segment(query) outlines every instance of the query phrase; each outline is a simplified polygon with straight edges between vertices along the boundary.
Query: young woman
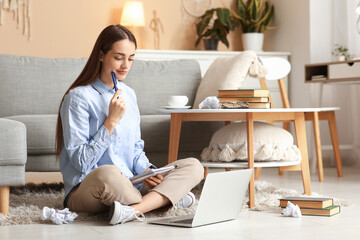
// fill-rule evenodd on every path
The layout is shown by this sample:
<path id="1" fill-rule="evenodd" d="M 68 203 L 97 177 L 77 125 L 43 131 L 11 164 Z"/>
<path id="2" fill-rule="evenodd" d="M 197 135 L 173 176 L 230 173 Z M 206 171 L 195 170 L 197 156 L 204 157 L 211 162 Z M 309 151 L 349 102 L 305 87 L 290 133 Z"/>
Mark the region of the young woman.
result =
<path id="1" fill-rule="evenodd" d="M 109 211 L 110 224 L 124 223 L 152 210 L 167 206 L 188 207 L 194 202 L 194 195 L 188 192 L 203 179 L 203 168 L 199 161 L 193 158 L 179 160 L 173 163 L 177 167 L 163 176 L 159 174 L 148 178 L 140 184 L 134 186 L 128 179 L 154 167 L 143 152 L 144 143 L 140 136 L 140 116 L 137 104 L 135 92 L 123 82 L 132 65 L 136 48 L 136 39 L 130 31 L 119 25 L 110 25 L 101 32 L 97 40 L 90 56 L 83 70 L 64 95 L 60 105 L 57 126 L 57 154 L 60 158 L 60 166 L 65 186 L 65 194 L 64 205 L 72 211 L 81 212 L 98 212 Z M 115 73 L 119 90 L 115 92 L 111 72 Z"/>

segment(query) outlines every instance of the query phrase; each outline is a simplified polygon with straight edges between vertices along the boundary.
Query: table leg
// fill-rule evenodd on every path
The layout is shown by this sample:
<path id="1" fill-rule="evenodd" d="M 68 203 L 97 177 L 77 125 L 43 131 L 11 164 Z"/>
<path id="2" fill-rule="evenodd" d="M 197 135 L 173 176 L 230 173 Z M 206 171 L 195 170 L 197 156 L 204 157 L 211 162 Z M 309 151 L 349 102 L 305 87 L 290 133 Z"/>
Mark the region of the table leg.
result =
<path id="1" fill-rule="evenodd" d="M 254 139 L 254 128 L 253 117 L 253 113 L 250 112 L 246 114 L 247 118 L 247 131 L 248 159 L 248 167 L 249 169 L 253 169 L 252 175 L 250 179 L 249 188 L 249 208 L 251 208 L 255 207 L 255 191 L 254 180 L 255 182 L 254 175 L 254 145 L 253 147 Z"/>
<path id="2" fill-rule="evenodd" d="M 311 195 L 311 185 L 310 178 L 309 165 L 308 154 L 306 136 L 305 120 L 304 113 L 298 112 L 296 113 L 295 114 L 295 119 L 294 123 L 296 135 L 297 144 L 299 149 L 301 153 L 302 160 L 301 161 L 301 170 L 304 189 L 306 195 Z"/>
<path id="3" fill-rule="evenodd" d="M 286 121 L 284 122 L 283 123 L 283 129 L 288 130 L 286 131 L 290 131 L 290 121 Z M 284 172 L 279 168 L 278 169 L 278 173 L 279 175 L 283 175 Z"/>
<path id="4" fill-rule="evenodd" d="M 258 180 L 260 176 L 262 168 L 261 167 L 257 167 L 255 173 L 255 180 Z M 280 170 L 279 171 L 280 173 Z"/>
<path id="5" fill-rule="evenodd" d="M 225 125 L 227 125 L 231 124 L 231 121 L 225 121 Z M 231 168 L 227 168 L 224 170 L 228 171 L 231 171 Z"/>
<path id="6" fill-rule="evenodd" d="M 283 129 L 288 130 L 286 131 L 290 131 L 290 121 L 286 121 L 284 122 L 283 123 Z"/>
<path id="7" fill-rule="evenodd" d="M 330 130 L 333 147 L 336 163 L 338 175 L 338 177 L 342 177 L 343 176 L 341 159 L 339 147 L 338 137 L 337 130 L 335 114 L 335 111 L 331 111 L 329 114 L 329 119 L 328 119 Z"/>
<path id="8" fill-rule="evenodd" d="M 209 168 L 208 167 L 204 167 L 204 178 L 206 178 L 208 174 L 209 170 Z"/>
<path id="9" fill-rule="evenodd" d="M 323 180 L 323 164 L 321 148 L 321 142 L 319 124 L 319 117 L 318 112 L 314 112 L 312 113 L 313 117 L 313 126 L 314 134 L 315 146 L 317 158 L 318 177 L 320 182 L 324 181 Z"/>
<path id="10" fill-rule="evenodd" d="M 168 163 L 171 163 L 177 160 L 178 154 L 179 143 L 180 137 L 181 126 L 182 120 L 180 115 L 175 113 L 172 113 L 171 116 L 170 129 L 169 146 L 168 159 Z"/>

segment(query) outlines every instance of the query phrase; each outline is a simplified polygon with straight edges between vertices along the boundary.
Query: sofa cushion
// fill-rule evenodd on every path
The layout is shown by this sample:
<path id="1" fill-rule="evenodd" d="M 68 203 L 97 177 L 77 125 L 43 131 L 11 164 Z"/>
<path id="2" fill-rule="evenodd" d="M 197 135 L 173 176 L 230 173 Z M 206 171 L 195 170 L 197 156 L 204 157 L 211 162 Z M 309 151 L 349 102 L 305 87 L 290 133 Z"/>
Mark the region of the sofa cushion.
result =
<path id="1" fill-rule="evenodd" d="M 26 162 L 27 157 L 26 150 L 26 128 L 24 124 L 20 122 L 11 120 L 10 119 L 0 118 L 0 167 L 7 166 L 24 166 Z"/>
<path id="2" fill-rule="evenodd" d="M 0 54 L 0 80 L 1 84 L 0 93 L 0 117 L 33 114 L 57 114 L 60 102 L 65 92 L 68 88 L 75 80 L 83 68 L 86 62 L 86 58 L 46 58 L 19 56 Z"/>
<path id="3" fill-rule="evenodd" d="M 144 152 L 167 152 L 168 148 L 169 139 L 170 117 L 170 115 L 141 115 L 141 121 L 140 125 L 141 131 L 141 136 L 145 143 L 144 148 Z"/>
<path id="4" fill-rule="evenodd" d="M 60 171 L 60 165 L 59 167 L 60 162 L 58 158 L 57 160 L 55 154 L 42 154 L 40 155 L 30 155 L 28 156 L 28 160 L 26 166 L 26 171 L 37 172 L 51 172 Z"/>
<path id="5" fill-rule="evenodd" d="M 27 145 L 28 155 L 37 154 L 55 154 L 55 136 L 56 131 L 57 115 L 23 115 L 7 117 L 9 119 L 15 120 L 24 123 L 26 127 L 27 135 Z"/>
<path id="6" fill-rule="evenodd" d="M 199 64 L 196 60 L 188 60 L 154 61 L 135 60 L 132 67 L 127 76 L 124 82 L 129 86 L 134 89 L 137 96 L 138 105 L 140 110 L 140 113 L 146 115 L 156 115 L 158 109 L 167 104 L 167 96 L 172 95 L 186 95 L 189 99 L 188 105 L 192 105 L 194 101 L 195 95 L 201 79 L 201 72 Z"/>
<path id="7" fill-rule="evenodd" d="M 21 122 L 25 124 L 27 131 L 27 143 L 28 155 L 55 154 L 55 141 L 56 129 L 57 115 L 19 115 L 6 118 Z M 145 143 L 145 152 L 167 152 L 169 144 L 170 115 L 141 115 L 141 136 Z M 201 152 L 208 142 L 215 131 L 225 125 L 221 122 L 183 122 L 181 132 L 181 137 L 179 147 L 179 151 L 190 152 Z"/>
<path id="8" fill-rule="evenodd" d="M 11 165 L 9 166 L 1 166 L 0 169 L 0 186 L 11 186 L 24 185 L 25 183 L 25 165 L 14 165 L 16 166 Z"/>

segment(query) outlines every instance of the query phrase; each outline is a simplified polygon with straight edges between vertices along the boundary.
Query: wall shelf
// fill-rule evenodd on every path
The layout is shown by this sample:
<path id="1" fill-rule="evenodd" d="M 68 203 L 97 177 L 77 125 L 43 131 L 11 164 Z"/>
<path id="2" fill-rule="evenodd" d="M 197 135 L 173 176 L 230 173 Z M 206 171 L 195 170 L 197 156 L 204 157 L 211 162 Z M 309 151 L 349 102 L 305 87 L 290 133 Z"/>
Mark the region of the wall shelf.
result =
<path id="1" fill-rule="evenodd" d="M 333 62 L 329 62 L 313 64 L 305 64 L 305 83 L 352 83 L 360 81 L 360 59 L 355 60 L 343 61 Z"/>

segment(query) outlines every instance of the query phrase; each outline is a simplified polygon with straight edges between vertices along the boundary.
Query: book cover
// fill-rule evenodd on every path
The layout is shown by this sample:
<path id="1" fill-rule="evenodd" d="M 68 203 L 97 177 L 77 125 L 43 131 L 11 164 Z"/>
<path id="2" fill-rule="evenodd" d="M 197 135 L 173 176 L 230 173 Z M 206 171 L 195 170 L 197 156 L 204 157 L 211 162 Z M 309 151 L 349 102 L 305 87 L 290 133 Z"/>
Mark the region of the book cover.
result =
<path id="1" fill-rule="evenodd" d="M 315 208 L 300 208 L 302 215 L 306 215 L 321 216 L 332 216 L 340 213 L 340 206 L 338 205 L 333 205 L 326 208 L 321 209 Z"/>
<path id="2" fill-rule="evenodd" d="M 289 201 L 294 204 L 299 206 L 301 208 L 322 208 L 320 209 L 326 208 L 333 205 L 333 199 L 331 198 L 322 198 L 302 197 L 286 197 L 288 198 L 284 198 L 280 199 L 280 207 L 285 207 L 287 206 L 287 202 Z"/>
<path id="3" fill-rule="evenodd" d="M 266 97 L 220 97 L 218 98 L 220 103 L 227 102 L 267 102 L 270 100 Z"/>
<path id="4" fill-rule="evenodd" d="M 218 90 L 218 97 L 269 97 L 269 90 L 267 89 L 235 89 L 229 90 L 221 89 L 223 90 Z"/>

